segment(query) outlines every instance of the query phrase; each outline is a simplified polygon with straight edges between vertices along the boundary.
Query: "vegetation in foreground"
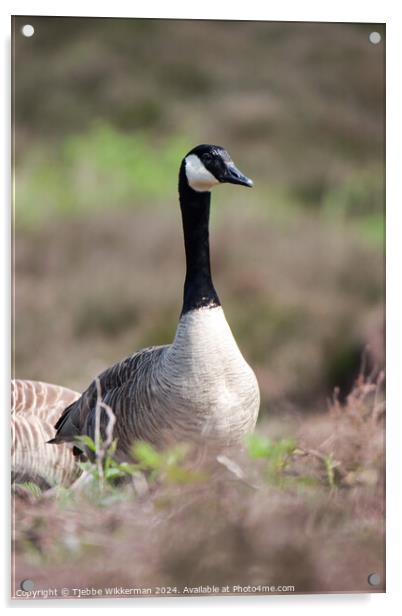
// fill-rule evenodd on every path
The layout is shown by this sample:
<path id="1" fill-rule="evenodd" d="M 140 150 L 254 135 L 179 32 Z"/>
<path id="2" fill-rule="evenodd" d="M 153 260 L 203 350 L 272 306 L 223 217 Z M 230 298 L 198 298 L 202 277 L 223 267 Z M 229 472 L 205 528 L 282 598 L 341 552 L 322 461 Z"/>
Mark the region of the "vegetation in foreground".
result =
<path id="1" fill-rule="evenodd" d="M 137 443 L 135 450 L 136 461 L 131 464 L 116 464 L 111 449 L 105 456 L 101 476 L 97 464 L 84 463 L 91 480 L 80 490 L 66 488 L 43 494 L 34 485 L 19 485 L 15 497 L 15 517 L 16 589 L 21 579 L 33 579 L 37 588 L 149 588 L 154 595 L 159 587 L 169 588 L 168 594 L 181 595 L 185 587 L 252 585 L 294 586 L 296 592 L 337 591 L 380 591 L 384 589 L 384 418 L 383 379 L 381 373 L 374 384 L 360 377 L 344 405 L 333 399 L 326 413 L 302 420 L 291 436 L 289 426 L 261 424 L 257 433 L 248 438 L 242 453 L 222 455 L 214 466 L 195 466 L 189 462 L 189 449 L 179 446 L 166 452 L 157 452 L 144 443 Z M 373 589 L 366 581 L 371 572 L 381 575 L 381 584 Z M 123 476 L 129 479 L 128 483 L 115 484 Z M 266 437 L 267 427 L 275 435 Z"/>

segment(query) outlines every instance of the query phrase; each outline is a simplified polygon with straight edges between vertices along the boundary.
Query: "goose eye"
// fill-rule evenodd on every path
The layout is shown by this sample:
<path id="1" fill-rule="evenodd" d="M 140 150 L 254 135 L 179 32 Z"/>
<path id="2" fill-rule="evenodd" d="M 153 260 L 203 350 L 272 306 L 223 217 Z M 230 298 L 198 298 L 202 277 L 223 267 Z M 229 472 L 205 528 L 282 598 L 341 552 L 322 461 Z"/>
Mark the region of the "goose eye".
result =
<path id="1" fill-rule="evenodd" d="M 212 158 L 211 154 L 207 153 L 205 153 L 202 157 L 203 162 L 206 163 L 211 162 Z"/>

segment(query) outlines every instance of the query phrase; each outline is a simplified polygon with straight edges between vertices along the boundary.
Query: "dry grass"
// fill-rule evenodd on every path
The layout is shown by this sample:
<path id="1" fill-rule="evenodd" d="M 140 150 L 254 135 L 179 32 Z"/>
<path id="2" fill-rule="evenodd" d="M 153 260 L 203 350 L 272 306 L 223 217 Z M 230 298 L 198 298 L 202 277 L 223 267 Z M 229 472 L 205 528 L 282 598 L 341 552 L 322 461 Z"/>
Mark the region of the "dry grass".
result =
<path id="1" fill-rule="evenodd" d="M 382 308 L 382 268 L 378 253 L 356 238 L 309 216 L 287 222 L 236 209 L 236 217 L 224 209 L 212 225 L 213 271 L 228 319 L 244 353 L 257 372 L 262 394 L 262 408 L 256 434 L 277 440 L 294 439 L 297 449 L 280 469 L 270 468 L 270 459 L 250 459 L 246 454 L 234 456 L 247 478 L 244 482 L 223 468 L 207 481 L 178 486 L 160 483 L 139 498 L 130 486 L 112 490 L 103 497 L 63 494 L 60 498 L 27 500 L 15 496 L 16 588 L 22 579 L 34 579 L 37 588 L 134 587 L 221 585 L 294 585 L 297 592 L 338 591 L 374 591 L 367 583 L 367 575 L 378 571 L 384 581 L 384 423 L 381 388 L 360 380 L 347 398 L 345 380 L 342 395 L 326 408 L 325 395 L 340 383 L 340 374 L 352 379 L 361 362 L 361 351 L 371 342 L 370 366 L 383 363 Z M 170 219 L 166 211 L 107 214 L 64 224 L 63 233 L 51 225 L 17 238 L 17 322 L 16 357 L 19 377 L 41 378 L 82 389 L 100 370 L 142 346 L 171 341 L 177 321 L 183 273 L 182 239 L 175 205 Z"/>
<path id="2" fill-rule="evenodd" d="M 374 590 L 382 591 L 384 587 L 384 419 L 382 379 L 381 375 L 375 384 L 360 378 L 344 405 L 334 400 L 326 413 L 292 424 L 295 442 L 291 452 L 278 457 L 270 454 L 254 459 L 252 451 L 230 455 L 246 479 L 241 479 L 222 466 L 204 479 L 180 485 L 160 480 L 139 496 L 132 486 L 112 488 L 100 495 L 93 492 L 74 494 L 69 491 L 53 498 L 16 497 L 16 588 L 21 579 L 33 579 L 37 588 L 62 587 L 74 588 L 143 587 L 172 586 L 180 594 L 185 586 L 293 585 L 298 593 L 325 591 L 372 592 L 366 578 L 373 572 L 381 574 L 382 584 Z M 272 429 L 268 420 L 259 427 L 258 436 L 265 443 L 264 433 L 277 432 L 273 443 L 280 443 L 279 434 L 292 432 L 284 421 Z"/>

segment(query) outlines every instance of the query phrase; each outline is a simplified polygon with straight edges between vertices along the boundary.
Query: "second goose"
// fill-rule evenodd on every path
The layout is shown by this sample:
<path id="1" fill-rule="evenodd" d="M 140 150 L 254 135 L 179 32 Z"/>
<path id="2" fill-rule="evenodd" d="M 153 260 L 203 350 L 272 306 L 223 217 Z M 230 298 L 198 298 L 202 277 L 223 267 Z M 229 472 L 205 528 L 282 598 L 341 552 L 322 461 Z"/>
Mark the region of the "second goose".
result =
<path id="1" fill-rule="evenodd" d="M 186 272 L 182 309 L 174 341 L 169 345 L 147 348 L 137 352 L 106 370 L 98 377 L 103 401 L 112 408 L 116 417 L 114 436 L 117 440 L 116 456 L 122 459 L 129 455 L 132 443 L 136 440 L 147 441 L 161 449 L 175 442 L 188 441 L 218 448 L 237 444 L 255 427 L 260 401 L 258 384 L 254 373 L 241 354 L 228 324 L 212 281 L 209 248 L 209 222 L 211 189 L 223 182 L 251 187 L 253 182 L 237 169 L 226 150 L 220 146 L 203 144 L 194 148 L 184 158 L 179 169 L 179 197 L 183 226 L 186 261 Z M 66 408 L 56 424 L 56 435 L 49 443 L 73 443 L 76 454 L 83 450 L 83 445 L 76 438 L 85 434 L 95 440 L 95 423 L 97 395 L 97 382 L 93 381 L 79 399 Z M 105 434 L 107 415 L 101 412 L 101 434 Z"/>

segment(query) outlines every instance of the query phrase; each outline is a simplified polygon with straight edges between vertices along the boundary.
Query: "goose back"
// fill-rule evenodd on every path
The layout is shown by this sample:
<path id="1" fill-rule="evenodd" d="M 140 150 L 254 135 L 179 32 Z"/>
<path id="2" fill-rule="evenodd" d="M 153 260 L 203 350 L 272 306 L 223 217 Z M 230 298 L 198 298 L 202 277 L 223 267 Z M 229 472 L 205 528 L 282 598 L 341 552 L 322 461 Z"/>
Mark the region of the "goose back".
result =
<path id="1" fill-rule="evenodd" d="M 46 443 L 54 434 L 54 424 L 66 406 L 78 398 L 80 394 L 70 389 L 42 382 L 27 380 L 13 380 L 11 386 L 12 470 L 12 480 L 17 483 L 32 481 L 44 488 L 57 484 L 66 485 L 70 484 L 80 473 L 71 450 L 67 445 L 63 445 L 59 448 L 51 448 Z"/>
<path id="2" fill-rule="evenodd" d="M 123 459 L 130 455 L 132 443 L 136 440 L 146 440 L 156 445 L 160 444 L 163 431 L 163 417 L 159 417 L 152 401 L 156 386 L 156 377 L 160 364 L 160 359 L 167 347 L 161 346 L 146 348 L 117 363 L 103 372 L 92 382 L 79 399 L 71 403 L 65 410 L 55 425 L 56 436 L 48 442 L 54 444 L 69 442 L 75 443 L 89 458 L 93 457 L 90 451 L 81 444 L 76 443 L 76 437 L 84 434 L 89 436 L 95 441 L 95 428 L 97 403 L 101 401 L 110 407 L 116 416 L 114 435 L 118 442 L 117 457 Z M 101 409 L 100 414 L 100 437 L 105 438 L 108 415 Z M 101 397 L 99 401 L 98 385 Z"/>

